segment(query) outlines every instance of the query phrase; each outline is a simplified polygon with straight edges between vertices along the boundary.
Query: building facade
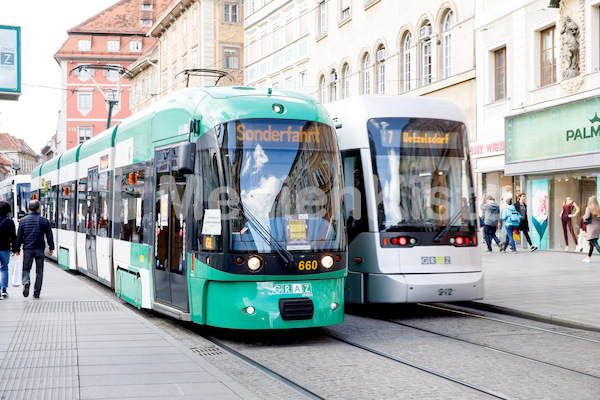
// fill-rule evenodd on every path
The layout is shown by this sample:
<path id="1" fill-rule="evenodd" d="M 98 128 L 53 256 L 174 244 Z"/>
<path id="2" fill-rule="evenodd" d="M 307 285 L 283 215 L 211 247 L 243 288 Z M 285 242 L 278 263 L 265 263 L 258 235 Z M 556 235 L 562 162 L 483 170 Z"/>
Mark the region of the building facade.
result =
<path id="1" fill-rule="evenodd" d="M 136 112 L 146 107 L 162 97 L 185 87 L 220 85 L 243 85 L 242 60 L 243 32 L 243 2 L 227 0 L 174 0 L 151 28 L 148 35 L 157 41 L 157 45 L 150 48 L 130 67 L 136 75 L 133 81 L 132 111 Z"/>
<path id="2" fill-rule="evenodd" d="M 298 91 L 308 94 L 312 91 L 310 87 L 309 71 L 310 50 L 314 44 L 313 36 L 314 24 L 310 17 L 315 15 L 314 9 L 316 2 L 312 0 L 279 0 L 267 1 L 251 0 L 247 2 L 246 10 L 244 46 L 244 58 L 245 84 L 249 86 L 278 88 Z"/>
<path id="3" fill-rule="evenodd" d="M 474 23 L 475 1 L 400 2 L 395 0 L 274 0 L 269 2 L 249 1 L 245 26 L 246 84 L 303 91 L 323 103 L 361 94 L 400 94 L 437 97 L 451 99 L 461 107 L 467 119 L 470 136 L 475 139 L 476 87 L 475 82 Z"/>
<path id="4" fill-rule="evenodd" d="M 561 0 L 558 8 L 548 8 L 549 0 L 507 1 L 477 0 L 475 29 L 477 46 L 477 141 L 472 144 L 472 153 L 480 178 L 479 194 L 488 193 L 502 199 L 512 197 L 519 192 L 526 192 L 529 212 L 530 233 L 534 243 L 543 249 L 578 251 L 577 240 L 582 240 L 584 226 L 581 219 L 590 195 L 599 195 L 600 157 L 600 39 L 600 0 Z"/>
<path id="5" fill-rule="evenodd" d="M 33 169 L 38 163 L 37 155 L 26 142 L 22 139 L 17 138 L 7 133 L 0 133 L 0 153 L 3 157 L 3 160 L 0 160 L 0 164 L 4 165 L 8 170 L 8 174 L 30 174 Z M 10 165 L 5 165 L 7 160 Z"/>
<path id="6" fill-rule="evenodd" d="M 109 106 L 107 100 L 116 100 L 111 117 L 111 127 L 130 115 L 131 95 L 131 80 L 126 76 L 122 77 L 119 70 L 126 69 L 155 43 L 155 39 L 145 35 L 155 22 L 158 15 L 162 14 L 171 0 L 122 0 L 68 31 L 68 38 L 54 57 L 61 67 L 62 85 L 63 90 L 57 136 L 57 150 L 59 154 L 79 144 L 104 131 L 107 127 Z M 86 65 L 109 66 L 114 69 L 80 69 Z"/>

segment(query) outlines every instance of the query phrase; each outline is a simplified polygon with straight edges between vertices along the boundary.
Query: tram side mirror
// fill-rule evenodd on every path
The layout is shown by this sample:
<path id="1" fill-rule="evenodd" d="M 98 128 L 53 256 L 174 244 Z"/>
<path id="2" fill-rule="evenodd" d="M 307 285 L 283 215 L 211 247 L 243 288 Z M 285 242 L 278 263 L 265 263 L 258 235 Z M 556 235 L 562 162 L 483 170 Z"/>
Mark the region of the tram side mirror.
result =
<path id="1" fill-rule="evenodd" d="M 190 174 L 194 174 L 195 162 L 195 158 L 196 148 L 195 143 L 187 142 L 179 144 L 179 151 L 177 163 L 177 168 L 178 172 L 184 175 Z"/>
<path id="2" fill-rule="evenodd" d="M 24 217 L 26 216 L 26 214 L 23 210 L 19 210 L 17 216 L 19 220 Z"/>

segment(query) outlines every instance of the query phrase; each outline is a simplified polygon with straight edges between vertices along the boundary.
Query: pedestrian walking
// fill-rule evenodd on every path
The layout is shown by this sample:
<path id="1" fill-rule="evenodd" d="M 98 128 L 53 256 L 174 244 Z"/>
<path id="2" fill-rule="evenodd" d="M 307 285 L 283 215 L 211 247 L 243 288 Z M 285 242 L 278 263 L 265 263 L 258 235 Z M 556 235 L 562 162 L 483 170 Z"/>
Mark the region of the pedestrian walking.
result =
<path id="1" fill-rule="evenodd" d="M 14 221 L 9 216 L 11 211 L 11 207 L 9 203 L 5 201 L 0 201 L 0 267 L 1 279 L 0 299 L 8 297 L 8 277 L 9 273 L 8 268 L 11 252 L 14 252 L 16 239 L 15 226 Z"/>
<path id="2" fill-rule="evenodd" d="M 583 219 L 586 225 L 587 235 L 587 239 L 589 243 L 589 247 L 588 256 L 582 262 L 591 263 L 591 256 L 595 247 L 600 252 L 600 247 L 598 243 L 598 239 L 600 234 L 600 208 L 596 196 L 590 196 L 588 202 Z"/>
<path id="3" fill-rule="evenodd" d="M 54 248 L 53 237 L 49 221 L 40 215 L 40 202 L 37 200 L 31 200 L 28 207 L 30 212 L 27 216 L 23 217 L 20 221 L 16 242 L 16 255 L 20 253 L 21 246 L 23 246 L 23 266 L 22 281 L 24 286 L 23 293 L 24 297 L 28 297 L 30 285 L 30 272 L 34 259 L 36 263 L 36 277 L 33 298 L 39 298 L 43 281 L 44 253 L 45 246 L 44 235 L 50 250 L 48 254 L 52 255 Z"/>
<path id="4" fill-rule="evenodd" d="M 499 239 L 496 234 L 500 217 L 500 209 L 499 205 L 495 203 L 495 199 L 490 195 L 485 197 L 486 202 L 480 206 L 483 216 L 484 239 L 488 248 L 487 252 L 492 252 L 492 239 L 497 245 L 500 251 L 504 250 Z"/>
<path id="5" fill-rule="evenodd" d="M 527 206 L 525 202 L 526 198 L 526 193 L 520 193 L 517 198 L 517 202 L 515 207 L 521 216 L 521 222 L 518 228 L 518 230 L 522 232 L 526 240 L 529 245 L 532 252 L 538 249 L 538 246 L 533 244 L 532 243 L 529 233 L 529 229 L 527 211 Z"/>
<path id="6" fill-rule="evenodd" d="M 504 245 L 504 252 L 510 243 L 512 253 L 516 253 L 516 247 L 514 239 L 514 233 L 518 232 L 518 228 L 521 222 L 521 216 L 513 204 L 512 198 L 508 198 L 506 201 L 506 206 L 502 210 L 501 218 L 505 222 L 506 234 L 506 239 Z"/>

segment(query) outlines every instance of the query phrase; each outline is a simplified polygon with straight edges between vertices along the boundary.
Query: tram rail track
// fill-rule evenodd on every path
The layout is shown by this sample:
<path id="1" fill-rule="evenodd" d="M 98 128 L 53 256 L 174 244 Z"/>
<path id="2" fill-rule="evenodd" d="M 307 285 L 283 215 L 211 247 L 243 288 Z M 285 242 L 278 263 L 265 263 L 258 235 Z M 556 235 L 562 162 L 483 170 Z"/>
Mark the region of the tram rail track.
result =
<path id="1" fill-rule="evenodd" d="M 384 321 L 409 328 L 432 334 L 446 338 L 455 340 L 484 348 L 490 350 L 496 351 L 504 354 L 535 362 L 556 368 L 591 377 L 591 378 L 600 379 L 600 376 L 581 371 L 534 358 L 496 347 L 479 343 L 478 342 L 443 333 L 437 332 L 433 330 L 415 326 L 407 323 L 391 319 L 385 319 Z M 573 339 L 582 340 L 595 343 L 600 344 L 600 341 L 568 334 L 557 332 L 542 328 L 529 326 L 525 325 L 478 315 L 462 311 L 458 311 L 438 306 L 432 306 L 423 304 L 422 306 L 430 307 L 439 310 L 447 311 L 455 313 L 484 319 L 500 323 L 504 323 L 520 327 L 562 336 Z"/>
<path id="2" fill-rule="evenodd" d="M 441 303 L 417 303 L 418 306 L 432 309 L 441 310 L 451 313 L 468 316 L 511 325 L 526 328 L 533 329 L 559 335 L 597 343 L 600 343 L 600 340 L 591 339 L 543 328 L 518 323 L 490 317 L 475 313 L 474 311 L 466 306 L 462 306 L 453 304 Z M 600 332 L 598 329 L 592 329 L 588 327 L 572 324 L 554 323 L 542 318 L 535 318 L 529 315 L 521 314 L 513 316 L 516 318 L 534 321 L 546 324 L 551 324 L 572 329 L 576 329 L 594 332 Z M 504 315 L 509 315 L 511 314 L 503 313 L 495 309 L 489 309 L 485 306 L 473 309 L 479 311 L 488 312 L 493 314 Z"/>
<path id="3" fill-rule="evenodd" d="M 403 358 L 395 356 L 361 344 L 345 339 L 339 337 L 328 333 L 327 337 L 344 343 L 363 350 L 400 363 L 420 370 L 444 379 L 486 394 L 499 399 L 510 399 L 512 398 L 501 393 L 478 386 L 435 370 Z"/>

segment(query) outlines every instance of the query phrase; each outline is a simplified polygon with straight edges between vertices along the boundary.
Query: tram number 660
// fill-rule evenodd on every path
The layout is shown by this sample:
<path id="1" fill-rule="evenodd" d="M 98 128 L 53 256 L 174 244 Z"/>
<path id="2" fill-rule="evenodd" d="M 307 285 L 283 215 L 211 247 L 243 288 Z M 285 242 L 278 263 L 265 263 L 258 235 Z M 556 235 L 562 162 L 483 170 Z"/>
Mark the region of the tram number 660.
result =
<path id="1" fill-rule="evenodd" d="M 438 295 L 441 296 L 451 296 L 453 291 L 453 289 L 451 288 L 445 288 L 441 289 L 438 289 Z"/>
<path id="2" fill-rule="evenodd" d="M 317 260 L 314 260 L 310 261 L 301 261 L 298 263 L 298 267 L 300 271 L 305 270 L 307 271 L 312 270 L 317 270 L 318 266 L 318 264 Z"/>

